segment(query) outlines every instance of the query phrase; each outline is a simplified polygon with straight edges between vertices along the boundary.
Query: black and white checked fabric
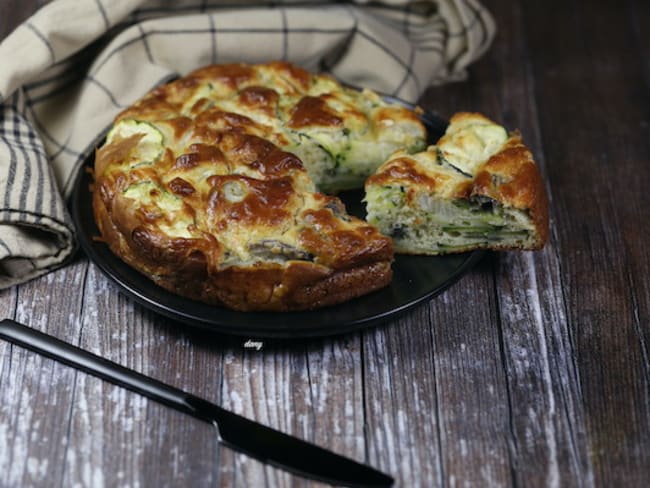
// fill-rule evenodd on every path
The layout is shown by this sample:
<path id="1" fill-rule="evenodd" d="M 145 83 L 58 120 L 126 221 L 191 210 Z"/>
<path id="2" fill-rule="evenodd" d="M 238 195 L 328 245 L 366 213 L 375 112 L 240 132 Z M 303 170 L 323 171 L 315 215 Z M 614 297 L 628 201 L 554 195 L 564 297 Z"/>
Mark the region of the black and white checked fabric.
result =
<path id="1" fill-rule="evenodd" d="M 314 71 L 327 71 L 346 82 L 414 101 L 427 86 L 462 78 L 466 67 L 487 49 L 496 30 L 490 14 L 475 0 L 387 0 L 383 2 L 291 0 L 281 1 L 155 0 L 54 0 L 25 22 L 0 44 L 0 237 L 0 289 L 20 283 L 62 265 L 74 250 L 74 230 L 64 204 L 79 168 L 115 115 L 156 85 L 208 63 L 288 60 Z"/>

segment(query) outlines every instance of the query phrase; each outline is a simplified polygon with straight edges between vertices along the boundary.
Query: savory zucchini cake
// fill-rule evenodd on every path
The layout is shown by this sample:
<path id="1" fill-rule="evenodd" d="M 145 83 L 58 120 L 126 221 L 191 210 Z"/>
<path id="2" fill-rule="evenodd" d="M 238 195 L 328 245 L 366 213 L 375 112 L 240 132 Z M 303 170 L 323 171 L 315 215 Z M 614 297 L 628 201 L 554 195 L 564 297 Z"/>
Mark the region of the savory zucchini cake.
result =
<path id="1" fill-rule="evenodd" d="M 277 62 L 257 65 L 219 65 L 202 68 L 178 80 L 155 89 L 117 116 L 103 146 L 97 150 L 94 171 L 93 211 L 103 239 L 116 255 L 164 288 L 187 297 L 240 310 L 303 310 L 341 302 L 387 285 L 391 281 L 392 241 L 363 221 L 348 215 L 338 198 L 324 195 L 317 190 L 337 191 L 360 186 L 396 148 L 410 153 L 424 148 L 426 130 L 415 113 L 399 105 L 388 104 L 372 92 L 345 88 L 328 76 L 313 75 L 293 65 Z"/>
<path id="2" fill-rule="evenodd" d="M 426 147 L 426 130 L 417 113 L 399 104 L 387 103 L 373 91 L 346 88 L 330 76 L 312 74 L 292 64 L 280 62 L 252 65 L 238 64 L 209 66 L 198 70 L 181 79 L 154 90 L 117 117 L 117 122 L 125 120 L 150 121 L 164 137 L 165 142 L 176 138 L 178 143 L 184 143 L 164 121 L 177 119 L 186 123 L 192 122 L 208 135 L 209 131 L 236 130 L 268 139 L 280 148 L 297 156 L 303 163 L 318 189 L 327 193 L 336 193 L 343 190 L 361 188 L 366 180 L 395 150 L 418 151 Z"/>
<path id="3" fill-rule="evenodd" d="M 187 297 L 240 310 L 304 310 L 339 303 L 385 286 L 391 281 L 393 253 L 437 254 L 482 248 L 501 249 L 534 249 L 543 246 L 548 234 L 547 202 L 539 173 L 521 138 L 479 114 L 461 113 L 454 116 L 443 138 L 425 150 L 426 130 L 417 113 L 398 104 L 390 104 L 371 91 L 346 88 L 328 76 L 311 74 L 289 63 L 275 62 L 255 65 L 236 64 L 208 66 L 154 90 L 118 115 L 95 159 L 93 201 L 95 219 L 104 240 L 116 255 L 164 288 Z M 365 182 L 368 223 L 348 215 L 339 198 L 323 194 L 363 187 Z"/>
<path id="4" fill-rule="evenodd" d="M 531 154 L 517 133 L 509 134 L 504 128 L 483 116 L 475 113 L 458 113 L 452 117 L 445 135 L 435 144 L 416 154 L 401 151 L 392 155 L 366 183 L 367 221 L 392 238 L 396 252 L 414 254 L 437 254 L 466 251 L 479 248 L 500 249 L 540 249 L 548 238 L 548 217 L 547 202 L 544 186 Z"/>

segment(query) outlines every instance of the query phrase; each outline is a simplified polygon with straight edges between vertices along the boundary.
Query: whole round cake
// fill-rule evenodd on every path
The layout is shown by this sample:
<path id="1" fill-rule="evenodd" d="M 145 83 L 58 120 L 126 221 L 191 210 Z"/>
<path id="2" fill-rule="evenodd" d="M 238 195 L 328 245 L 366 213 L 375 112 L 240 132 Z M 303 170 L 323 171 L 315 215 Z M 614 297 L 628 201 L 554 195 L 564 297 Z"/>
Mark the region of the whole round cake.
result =
<path id="1" fill-rule="evenodd" d="M 254 65 L 237 64 L 208 66 L 152 91 L 119 115 L 95 157 L 93 203 L 95 218 L 103 239 L 114 253 L 162 287 L 186 297 L 239 310 L 301 310 L 336 304 L 386 286 L 391 281 L 392 241 L 374 227 L 350 215 L 337 197 L 322 193 L 362 187 L 365 180 L 397 149 L 412 153 L 425 148 L 426 131 L 416 113 L 398 104 L 390 104 L 371 91 L 346 88 L 329 76 L 312 74 L 287 63 L 278 62 Z"/>

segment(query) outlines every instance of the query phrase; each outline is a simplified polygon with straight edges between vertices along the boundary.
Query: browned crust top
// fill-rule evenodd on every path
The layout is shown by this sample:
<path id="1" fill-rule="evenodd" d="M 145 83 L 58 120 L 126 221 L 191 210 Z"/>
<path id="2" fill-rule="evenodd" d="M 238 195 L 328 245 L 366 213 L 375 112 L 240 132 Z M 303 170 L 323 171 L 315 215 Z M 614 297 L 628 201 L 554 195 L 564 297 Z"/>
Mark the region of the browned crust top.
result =
<path id="1" fill-rule="evenodd" d="M 240 310 L 293 310 L 314 308 L 344 301 L 387 285 L 391 280 L 392 242 L 367 223 L 347 215 L 340 200 L 316 192 L 299 158 L 277 147 L 269 128 L 243 115 L 217 109 L 199 100 L 191 107 L 190 115 L 179 114 L 179 109 L 203 82 L 236 88 L 242 105 L 273 114 L 282 92 L 246 82 L 258 80 L 257 67 L 237 64 L 205 67 L 152 92 L 116 117 L 116 123 L 130 119 L 154 123 L 165 132 L 166 145 L 154 164 L 126 164 L 146 136 L 139 134 L 126 137 L 117 136 L 96 152 L 93 203 L 95 218 L 104 240 L 116 255 L 166 289 L 191 298 Z M 338 125 L 337 117 L 328 113 L 321 99 L 306 97 L 293 109 L 292 124 Z M 283 90 L 297 90 L 311 81 L 313 75 L 286 63 L 269 63 L 263 69 L 275 69 L 284 82 Z M 134 196 L 128 191 L 144 181 L 147 189 Z M 233 258 L 235 249 L 245 257 Z M 161 203 L 164 198 L 172 202 L 167 207 Z"/>
<path id="2" fill-rule="evenodd" d="M 539 249 L 547 242 L 549 234 L 549 222 L 548 201 L 544 184 L 539 169 L 535 163 L 531 151 L 524 145 L 519 134 L 515 133 L 509 138 L 507 142 L 499 152 L 490 158 L 477 174 L 471 189 L 471 195 L 483 195 L 491 198 L 507 206 L 527 211 L 534 223 L 537 239 L 535 248 Z"/>

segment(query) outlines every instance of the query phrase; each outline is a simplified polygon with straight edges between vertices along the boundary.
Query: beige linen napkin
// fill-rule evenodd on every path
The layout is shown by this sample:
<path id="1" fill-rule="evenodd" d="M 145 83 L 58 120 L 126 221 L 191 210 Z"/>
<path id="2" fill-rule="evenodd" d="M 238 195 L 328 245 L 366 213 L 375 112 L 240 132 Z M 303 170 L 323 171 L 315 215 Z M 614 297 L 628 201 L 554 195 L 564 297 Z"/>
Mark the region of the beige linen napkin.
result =
<path id="1" fill-rule="evenodd" d="M 0 289 L 20 283 L 60 266 L 75 251 L 74 230 L 65 205 L 80 167 L 116 114 L 156 85 L 210 63 L 288 60 L 314 71 L 328 71 L 346 83 L 369 87 L 413 102 L 428 86 L 463 77 L 465 68 L 488 48 L 494 34 L 494 24 L 488 12 L 475 0 L 386 1 L 380 2 L 251 1 L 87 0 L 54 0 L 17 28 L 0 46 Z"/>

